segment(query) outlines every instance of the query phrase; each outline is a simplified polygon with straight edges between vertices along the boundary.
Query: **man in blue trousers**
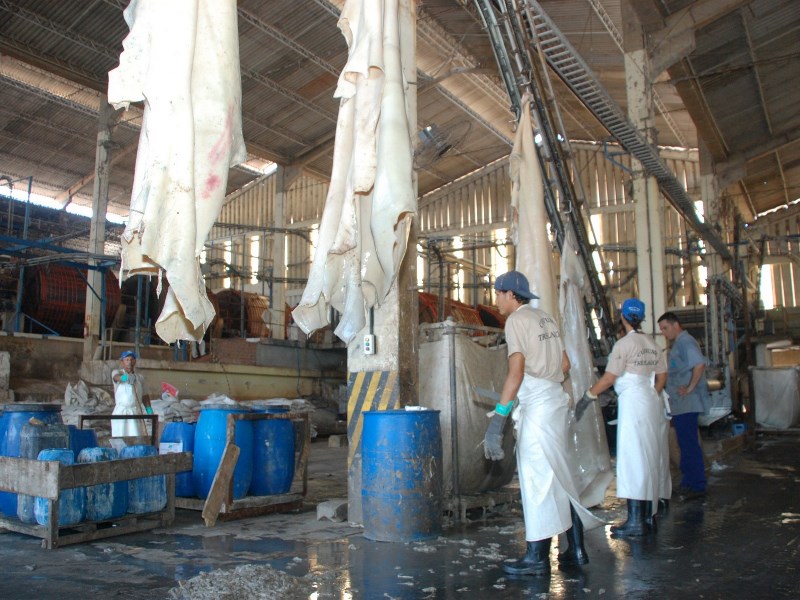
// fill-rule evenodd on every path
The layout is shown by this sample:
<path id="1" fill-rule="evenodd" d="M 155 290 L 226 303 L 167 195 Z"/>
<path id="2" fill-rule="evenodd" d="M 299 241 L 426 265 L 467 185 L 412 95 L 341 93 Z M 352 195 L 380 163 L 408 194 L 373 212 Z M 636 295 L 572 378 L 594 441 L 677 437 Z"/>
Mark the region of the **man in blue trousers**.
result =
<path id="1" fill-rule="evenodd" d="M 676 490 L 678 498 L 686 500 L 703 496 L 706 490 L 706 482 L 704 460 L 698 433 L 698 416 L 707 412 L 710 399 L 705 374 L 706 360 L 696 340 L 683 328 L 676 314 L 668 311 L 658 319 L 660 331 L 671 344 L 669 355 L 666 391 L 669 396 L 672 420 L 680 450 L 680 467 L 682 474 L 681 484 Z"/>

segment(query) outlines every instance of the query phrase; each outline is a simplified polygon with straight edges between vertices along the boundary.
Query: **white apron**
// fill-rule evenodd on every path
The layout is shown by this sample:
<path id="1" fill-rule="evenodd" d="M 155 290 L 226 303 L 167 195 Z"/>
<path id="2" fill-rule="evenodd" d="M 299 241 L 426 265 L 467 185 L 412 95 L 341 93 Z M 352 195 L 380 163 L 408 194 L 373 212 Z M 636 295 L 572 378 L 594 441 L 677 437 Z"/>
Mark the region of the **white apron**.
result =
<path id="1" fill-rule="evenodd" d="M 614 387 L 618 396 L 617 467 L 617 496 L 625 499 L 653 501 L 653 511 L 657 510 L 660 489 L 662 484 L 663 430 L 663 403 L 655 391 L 650 376 L 625 373 L 616 380 Z"/>
<path id="2" fill-rule="evenodd" d="M 512 416 L 517 438 L 516 455 L 526 532 L 526 542 L 546 539 L 563 532 L 571 527 L 570 503 L 574 506 L 586 530 L 605 524 L 581 505 L 571 474 L 567 456 L 568 397 L 559 383 L 532 377 L 525 374 L 518 394 L 519 406 Z"/>
<path id="3" fill-rule="evenodd" d="M 133 385 L 126 383 L 118 383 L 115 392 L 115 406 L 112 413 L 114 415 L 136 415 L 141 414 L 138 408 L 136 400 L 136 392 Z M 111 420 L 111 425 L 112 437 L 135 436 L 143 436 L 147 434 L 142 420 L 137 420 L 129 419 L 127 420 Z"/>

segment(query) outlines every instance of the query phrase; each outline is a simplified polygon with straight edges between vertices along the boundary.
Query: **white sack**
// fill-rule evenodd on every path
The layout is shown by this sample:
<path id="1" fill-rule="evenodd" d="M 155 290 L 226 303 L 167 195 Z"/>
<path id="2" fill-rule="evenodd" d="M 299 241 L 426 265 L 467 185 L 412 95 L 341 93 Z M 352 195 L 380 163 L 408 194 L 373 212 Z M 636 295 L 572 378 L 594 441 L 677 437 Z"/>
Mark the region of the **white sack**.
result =
<path id="1" fill-rule="evenodd" d="M 484 458 L 483 439 L 489 421 L 486 414 L 494 409 L 496 401 L 478 395 L 472 388 L 476 387 L 500 392 L 508 370 L 507 345 L 486 348 L 476 343 L 465 333 L 454 335 L 440 335 L 433 339 L 421 338 L 419 354 L 419 405 L 440 410 L 440 424 L 442 433 L 444 488 L 445 498 L 453 495 L 453 463 L 458 464 L 459 494 L 474 494 L 498 488 L 511 482 L 516 468 L 515 439 L 511 423 L 506 428 L 503 443 L 505 458 L 501 461 L 491 461 Z M 451 405 L 450 380 L 450 343 L 455 343 L 456 377 L 455 406 Z M 452 442 L 454 417 L 455 418 L 458 447 L 458 460 L 453 462 Z"/>
<path id="2" fill-rule="evenodd" d="M 165 272 L 170 285 L 163 310 L 155 326 L 160 337 L 168 343 L 181 339 L 200 340 L 215 314 L 208 298 L 199 265 L 199 255 L 224 201 L 229 168 L 247 158 L 241 131 L 241 92 L 236 5 L 236 0 L 132 0 L 123 15 L 130 28 L 118 67 L 109 73 L 108 101 L 117 109 L 144 100 L 144 115 L 133 185 L 129 221 L 122 237 L 122 268 L 120 280 L 137 273 Z"/>
<path id="3" fill-rule="evenodd" d="M 751 368 L 755 399 L 755 418 L 757 423 L 765 427 L 783 429 L 789 428 L 800 423 L 800 367 L 776 367 L 774 368 Z"/>

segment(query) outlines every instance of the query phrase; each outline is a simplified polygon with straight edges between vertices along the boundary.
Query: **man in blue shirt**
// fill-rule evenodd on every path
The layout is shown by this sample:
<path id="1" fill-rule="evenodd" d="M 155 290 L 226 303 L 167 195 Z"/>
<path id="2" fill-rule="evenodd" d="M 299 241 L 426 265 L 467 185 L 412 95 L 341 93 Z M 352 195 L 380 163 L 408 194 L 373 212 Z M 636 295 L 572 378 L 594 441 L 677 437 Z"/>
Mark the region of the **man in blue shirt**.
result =
<path id="1" fill-rule="evenodd" d="M 698 416 L 707 412 L 709 400 L 709 394 L 706 380 L 704 375 L 706 360 L 696 340 L 682 328 L 680 321 L 675 313 L 667 312 L 658 319 L 659 328 L 667 340 L 671 342 L 668 364 L 668 376 L 665 390 L 669 396 L 672 420 L 680 450 L 680 467 L 682 474 L 682 481 L 677 490 L 678 496 L 684 500 L 699 497 L 705 494 L 706 482 L 703 454 L 699 441 L 698 430 Z"/>

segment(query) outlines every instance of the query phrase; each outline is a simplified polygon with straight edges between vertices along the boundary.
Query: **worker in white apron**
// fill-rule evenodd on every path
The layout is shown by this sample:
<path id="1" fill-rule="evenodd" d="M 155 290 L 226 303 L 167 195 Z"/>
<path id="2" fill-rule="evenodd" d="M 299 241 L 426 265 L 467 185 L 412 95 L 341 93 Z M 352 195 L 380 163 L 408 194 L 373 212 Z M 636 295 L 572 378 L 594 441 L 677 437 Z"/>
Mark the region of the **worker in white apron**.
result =
<path id="1" fill-rule="evenodd" d="M 507 318 L 505 326 L 509 371 L 484 440 L 486 459 L 501 460 L 503 456 L 502 443 L 503 427 L 517 397 L 520 403 L 512 416 L 517 437 L 516 456 L 526 534 L 526 554 L 516 562 L 503 564 L 503 571 L 516 575 L 548 575 L 550 571 L 549 555 L 552 536 L 567 532 L 569 547 L 559 554 L 559 567 L 563 568 L 586 564 L 589 560 L 583 544 L 584 525 L 590 528 L 604 524 L 581 505 L 567 458 L 568 439 L 567 434 L 569 399 L 561 385 L 570 366 L 555 319 L 546 312 L 529 305 L 529 300 L 538 298 L 530 292 L 528 280 L 522 273 L 511 271 L 498 277 L 495 283 L 498 310 Z"/>
<path id="2" fill-rule="evenodd" d="M 144 380 L 142 376 L 135 372 L 136 354 L 131 351 L 124 351 L 120 357 L 120 368 L 112 371 L 112 381 L 114 385 L 115 405 L 112 415 L 131 415 L 152 414 L 149 396 L 144 394 Z M 112 437 L 135 436 L 145 436 L 147 433 L 144 421 L 140 419 L 111 419 L 111 425 Z"/>
<path id="3" fill-rule="evenodd" d="M 613 537 L 640 537 L 652 531 L 659 498 L 665 492 L 669 464 L 664 441 L 665 405 L 660 394 L 666 384 L 667 368 L 665 353 L 640 329 L 645 315 L 645 304 L 632 297 L 622 304 L 622 320 L 626 333 L 613 347 L 604 375 L 586 393 L 579 403 L 575 413 L 580 412 L 601 393 L 613 385 L 618 397 L 617 454 L 617 497 L 627 499 L 628 517 L 623 524 L 611 527 Z"/>

